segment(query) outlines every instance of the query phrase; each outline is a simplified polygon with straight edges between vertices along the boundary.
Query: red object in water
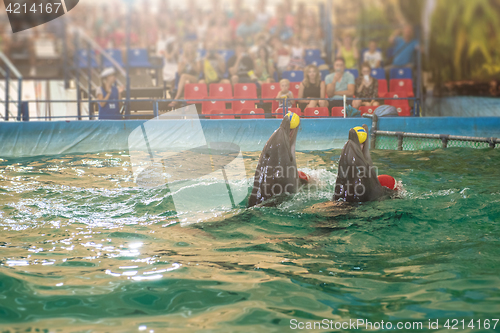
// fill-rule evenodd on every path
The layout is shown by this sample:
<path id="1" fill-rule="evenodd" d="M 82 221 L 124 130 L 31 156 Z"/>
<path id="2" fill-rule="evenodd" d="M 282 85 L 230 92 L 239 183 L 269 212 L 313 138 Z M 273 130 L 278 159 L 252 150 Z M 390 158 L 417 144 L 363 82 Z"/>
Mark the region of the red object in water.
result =
<path id="1" fill-rule="evenodd" d="M 306 181 L 307 183 L 309 180 L 309 176 L 303 172 L 302 171 L 298 171 L 299 178 Z"/>
<path id="2" fill-rule="evenodd" d="M 386 187 L 392 190 L 395 190 L 396 188 L 396 181 L 392 176 L 388 175 L 380 175 L 379 174 L 378 179 L 381 185 Z"/>

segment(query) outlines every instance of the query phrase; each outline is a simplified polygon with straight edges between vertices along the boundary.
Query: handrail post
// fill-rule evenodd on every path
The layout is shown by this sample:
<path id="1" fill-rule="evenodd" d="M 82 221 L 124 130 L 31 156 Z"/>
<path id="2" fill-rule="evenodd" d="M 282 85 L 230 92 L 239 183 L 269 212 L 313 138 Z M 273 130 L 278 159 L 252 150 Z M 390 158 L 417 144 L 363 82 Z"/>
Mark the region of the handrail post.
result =
<path id="1" fill-rule="evenodd" d="M 5 114 L 4 118 L 6 122 L 7 121 L 9 120 L 9 101 L 10 95 L 9 97 L 10 79 L 10 70 L 7 66 L 6 74 L 5 93 Z"/>
<path id="2" fill-rule="evenodd" d="M 131 98 L 130 89 L 130 62 L 129 58 L 130 48 L 131 26 L 132 22 L 131 18 L 132 14 L 132 3 L 129 1 L 128 6 L 127 22 L 126 37 L 126 46 L 127 50 L 126 57 L 126 101 L 125 118 L 128 119 L 130 118 L 130 96 Z"/>
<path id="3" fill-rule="evenodd" d="M 87 43 L 87 59 L 88 65 L 87 69 L 88 83 L 88 88 L 87 92 L 88 98 L 88 106 L 89 120 L 93 119 L 92 118 L 92 112 L 91 93 L 91 82 L 92 78 L 91 73 L 91 48 L 90 43 Z"/>
<path id="4" fill-rule="evenodd" d="M 76 62 L 75 66 L 76 72 L 76 82 L 77 104 L 77 110 L 78 120 L 81 120 L 81 101 L 80 80 L 80 70 L 79 66 L 80 62 L 79 45 L 79 30 L 76 30 L 75 35 L 74 42 L 75 46 L 76 58 Z"/>
<path id="5" fill-rule="evenodd" d="M 153 104 L 154 117 L 157 118 L 159 117 L 158 102 L 159 101 L 155 100 L 154 99 Z"/>
<path id="6" fill-rule="evenodd" d="M 18 80 L 18 113 L 17 120 L 19 121 L 21 120 L 22 108 L 22 78 L 21 76 Z"/>

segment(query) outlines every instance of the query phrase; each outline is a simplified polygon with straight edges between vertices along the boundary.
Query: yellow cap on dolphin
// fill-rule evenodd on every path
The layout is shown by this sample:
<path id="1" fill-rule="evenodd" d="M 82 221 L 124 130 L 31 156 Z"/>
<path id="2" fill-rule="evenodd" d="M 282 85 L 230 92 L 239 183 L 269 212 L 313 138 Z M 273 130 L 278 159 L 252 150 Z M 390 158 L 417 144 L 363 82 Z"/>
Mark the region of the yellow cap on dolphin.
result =
<path id="1" fill-rule="evenodd" d="M 297 114 L 290 111 L 289 110 L 285 117 L 288 117 L 290 121 L 290 129 L 294 129 L 298 127 L 300 123 L 300 118 Z"/>
<path id="2" fill-rule="evenodd" d="M 366 131 L 363 127 L 359 126 L 353 128 L 356 132 L 357 133 L 360 144 L 363 144 L 366 140 L 368 135 Z"/>

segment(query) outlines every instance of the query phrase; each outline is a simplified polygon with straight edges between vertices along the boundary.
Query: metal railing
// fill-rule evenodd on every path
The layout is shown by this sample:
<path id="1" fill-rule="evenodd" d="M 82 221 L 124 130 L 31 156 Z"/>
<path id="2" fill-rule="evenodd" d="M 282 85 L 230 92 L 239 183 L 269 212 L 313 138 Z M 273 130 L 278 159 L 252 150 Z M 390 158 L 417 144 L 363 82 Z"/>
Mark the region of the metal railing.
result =
<path id="1" fill-rule="evenodd" d="M 11 62 L 4 53 L 0 51 L 0 60 L 2 60 L 7 67 L 4 71 L 5 79 L 5 111 L 4 120 L 7 121 L 9 120 L 9 104 L 10 98 L 9 94 L 10 86 L 10 73 L 14 74 L 18 81 L 18 89 L 17 94 L 18 92 L 17 100 L 18 108 L 17 121 L 21 120 L 22 106 L 22 84 L 23 78 L 21 74 L 17 69 Z"/>

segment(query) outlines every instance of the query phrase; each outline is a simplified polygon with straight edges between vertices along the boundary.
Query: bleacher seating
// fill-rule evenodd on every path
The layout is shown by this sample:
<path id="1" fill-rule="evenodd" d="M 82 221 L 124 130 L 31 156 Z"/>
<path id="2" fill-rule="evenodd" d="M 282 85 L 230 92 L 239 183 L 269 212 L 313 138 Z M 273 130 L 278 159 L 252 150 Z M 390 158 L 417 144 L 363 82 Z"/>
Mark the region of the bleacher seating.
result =
<path id="1" fill-rule="evenodd" d="M 211 114 L 212 111 L 221 111 L 226 109 L 224 101 L 215 101 L 207 100 L 209 101 L 204 101 L 202 104 L 202 114 L 205 115 Z"/>
<path id="2" fill-rule="evenodd" d="M 280 91 L 280 87 L 279 83 L 275 82 L 276 83 L 265 83 L 261 85 L 261 93 L 263 101 L 263 103 L 271 103 L 271 109 L 273 112 L 277 109 L 279 104 L 277 100 L 276 102 L 276 97 L 279 91 Z"/>
<path id="3" fill-rule="evenodd" d="M 232 99 L 233 96 L 231 84 L 227 83 L 211 83 L 209 87 L 209 97 L 215 98 Z"/>
<path id="4" fill-rule="evenodd" d="M 147 49 L 130 49 L 127 55 L 128 59 L 128 63 L 130 67 L 139 68 L 151 68 L 153 67 L 149 61 L 149 57 Z"/>
<path id="5" fill-rule="evenodd" d="M 392 68 L 390 71 L 390 79 L 412 79 L 412 72 L 411 68 L 407 67 L 402 67 L 398 68 Z"/>
<path id="6" fill-rule="evenodd" d="M 319 58 L 320 59 L 315 59 L 310 62 L 311 63 L 305 63 L 308 64 L 312 64 L 316 66 L 320 66 L 325 64 L 325 61 L 323 59 Z"/>
<path id="7" fill-rule="evenodd" d="M 314 108 L 305 108 L 304 113 L 304 117 L 329 117 L 329 111 L 327 107 L 316 107 Z"/>
<path id="8" fill-rule="evenodd" d="M 408 100 L 394 100 L 386 99 L 388 100 L 384 100 L 384 104 L 391 105 L 395 106 L 400 116 L 409 116 L 411 115 L 410 108 Z M 383 97 L 390 98 L 406 98 L 407 94 L 404 92 L 389 92 Z"/>
<path id="9" fill-rule="evenodd" d="M 304 72 L 302 71 L 285 71 L 282 73 L 282 77 L 283 79 L 287 79 L 291 82 L 302 82 L 304 79 Z"/>
<path id="10" fill-rule="evenodd" d="M 105 50 L 107 54 L 121 66 L 124 67 L 124 65 L 121 50 L 117 49 L 109 49 Z M 112 63 L 105 57 L 101 54 L 102 66 L 105 67 L 114 67 Z"/>
<path id="11" fill-rule="evenodd" d="M 357 69 L 347 69 L 345 70 L 349 72 L 355 77 L 353 78 L 357 78 L 359 75 L 359 73 Z"/>
<path id="12" fill-rule="evenodd" d="M 334 117 L 344 117 L 344 108 L 342 107 L 333 107 L 331 111 L 331 116 Z"/>
<path id="13" fill-rule="evenodd" d="M 298 98 L 298 95 L 301 82 L 290 82 L 290 86 L 289 90 L 293 93 L 294 98 Z M 295 101 L 294 104 L 296 103 Z"/>
<path id="14" fill-rule="evenodd" d="M 274 117 L 279 119 L 283 118 L 283 109 L 281 108 L 276 109 L 278 110 L 273 111 Z M 300 108 L 288 108 L 288 111 L 295 113 L 301 117 L 303 116 L 302 112 Z"/>
<path id="15" fill-rule="evenodd" d="M 233 110 L 227 109 L 223 109 L 225 110 L 212 110 L 211 112 L 210 119 L 235 119 L 235 117 L 233 114 Z"/>
<path id="16" fill-rule="evenodd" d="M 381 67 L 377 68 L 372 68 L 371 73 L 371 75 L 372 77 L 377 79 L 378 80 L 384 80 L 386 79 L 385 74 L 385 70 Z"/>
<path id="17" fill-rule="evenodd" d="M 84 49 L 79 49 L 75 54 L 75 65 L 79 68 L 85 68 L 89 67 L 89 63 L 88 58 L 89 57 L 88 50 Z M 94 68 L 98 68 L 98 64 L 96 60 L 96 56 L 95 52 L 91 50 L 90 53 L 90 67 Z"/>
<path id="18" fill-rule="evenodd" d="M 366 113 L 370 114 L 374 114 L 373 113 L 377 107 L 375 106 L 360 106 L 359 109 L 361 116 Z"/>
<path id="19" fill-rule="evenodd" d="M 387 80 L 383 79 L 379 79 L 378 82 L 378 96 L 381 97 L 385 97 L 385 95 L 388 91 Z"/>
<path id="20" fill-rule="evenodd" d="M 206 84 L 193 84 L 189 83 L 191 84 L 186 84 L 184 88 L 184 96 L 186 100 L 195 99 L 203 99 L 207 98 L 208 94 L 207 93 L 207 88 Z M 187 104 L 197 104 L 202 102 L 188 101 Z"/>
<path id="21" fill-rule="evenodd" d="M 413 83 L 412 79 L 391 79 L 390 82 L 390 89 L 388 89 L 392 92 L 405 92 L 409 97 L 413 97 L 414 96 L 413 89 Z"/>
<path id="22" fill-rule="evenodd" d="M 265 118 L 264 111 L 265 113 L 264 109 L 260 108 L 251 108 L 249 109 L 242 109 L 240 112 L 241 116 L 239 117 L 242 119 L 250 119 L 261 118 Z"/>

